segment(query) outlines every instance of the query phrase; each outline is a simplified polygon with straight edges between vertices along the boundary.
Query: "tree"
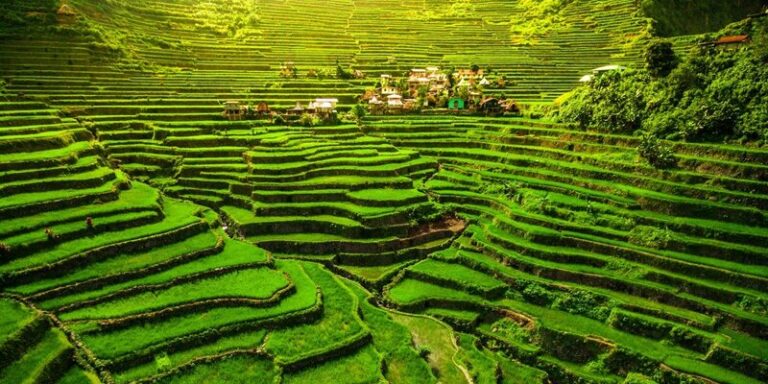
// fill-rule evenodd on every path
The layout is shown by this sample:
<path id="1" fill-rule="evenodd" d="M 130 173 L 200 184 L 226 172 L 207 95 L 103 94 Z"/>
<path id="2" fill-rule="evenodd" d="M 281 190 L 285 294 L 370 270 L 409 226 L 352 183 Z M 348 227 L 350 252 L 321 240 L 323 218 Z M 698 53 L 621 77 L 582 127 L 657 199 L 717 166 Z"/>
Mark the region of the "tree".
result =
<path id="1" fill-rule="evenodd" d="M 662 142 L 654 135 L 650 133 L 644 133 L 641 137 L 641 141 L 638 147 L 638 152 L 641 158 L 645 159 L 653 168 L 662 169 L 671 168 L 677 165 L 677 161 L 670 146 Z"/>
<path id="2" fill-rule="evenodd" d="M 455 80 L 454 76 L 455 70 L 455 66 L 454 68 L 453 66 L 448 68 L 445 72 L 446 75 L 449 83 L 449 89 L 453 89 L 455 85 Z"/>
<path id="3" fill-rule="evenodd" d="M 677 66 L 679 62 L 670 42 L 658 40 L 652 43 L 651 43 L 645 53 L 644 58 L 646 68 L 653 77 L 665 77 L 671 73 Z"/>
<path id="4" fill-rule="evenodd" d="M 357 104 L 352 107 L 351 111 L 359 127 L 361 125 L 362 121 L 366 114 L 366 110 L 364 106 L 360 104 Z"/>
<path id="5" fill-rule="evenodd" d="M 337 60 L 336 63 L 336 77 L 339 79 L 343 79 L 347 80 L 352 78 L 352 74 L 344 70 Z"/>
<path id="6" fill-rule="evenodd" d="M 471 67 L 471 71 L 474 72 L 478 72 L 480 69 L 479 65 L 475 64 L 474 63 Z"/>
<path id="7" fill-rule="evenodd" d="M 315 124 L 315 117 L 308 113 L 303 113 L 300 118 L 299 120 L 299 124 L 306 127 L 313 127 Z"/>

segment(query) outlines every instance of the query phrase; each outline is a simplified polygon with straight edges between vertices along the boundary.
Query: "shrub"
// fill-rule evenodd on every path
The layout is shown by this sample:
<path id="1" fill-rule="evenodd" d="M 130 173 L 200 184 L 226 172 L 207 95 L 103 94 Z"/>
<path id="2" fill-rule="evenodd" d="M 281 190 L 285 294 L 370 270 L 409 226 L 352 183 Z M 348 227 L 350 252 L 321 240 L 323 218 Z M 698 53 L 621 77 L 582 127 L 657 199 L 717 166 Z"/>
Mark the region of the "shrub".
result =
<path id="1" fill-rule="evenodd" d="M 341 65 L 340 65 L 337 60 L 336 69 L 336 77 L 339 79 L 343 79 L 345 80 L 350 79 L 353 77 L 351 73 L 343 69 Z"/>
<path id="2" fill-rule="evenodd" d="M 537 305 L 544 306 L 549 306 L 557 297 L 556 295 L 540 285 L 536 283 L 529 283 L 522 292 L 522 294 L 526 301 L 530 302 Z"/>
<path id="3" fill-rule="evenodd" d="M 45 231 L 44 231 L 48 240 L 52 242 L 57 240 L 59 239 L 59 235 L 55 233 L 53 229 L 49 228 L 45 228 Z"/>
<path id="4" fill-rule="evenodd" d="M 669 145 L 659 140 L 655 135 L 648 133 L 642 135 L 640 143 L 638 147 L 638 152 L 641 158 L 645 159 L 650 165 L 658 169 L 663 169 L 675 167 L 677 165 L 677 161 L 671 148 Z"/>
<path id="5" fill-rule="evenodd" d="M 707 46 L 695 46 L 683 61 L 678 61 L 668 43 L 658 41 L 650 45 L 645 56 L 646 64 L 643 69 L 608 72 L 600 75 L 592 82 L 558 98 L 559 110 L 549 114 L 559 120 L 578 123 L 582 128 L 605 132 L 630 134 L 640 129 L 668 140 L 753 142 L 765 145 L 768 141 L 768 66 L 764 65 L 768 57 L 768 39 L 760 36 L 760 32 L 768 29 L 768 19 L 762 18 L 743 23 L 723 33 L 743 33 L 755 36 L 755 43 L 738 50 L 721 51 Z"/>
<path id="6" fill-rule="evenodd" d="M 11 253 L 11 247 L 5 243 L 1 242 L 0 243 L 0 256 L 9 256 Z"/>
<path id="7" fill-rule="evenodd" d="M 313 127 L 315 124 L 315 117 L 307 113 L 303 113 L 299 119 L 299 124 L 306 127 Z"/>
<path id="8" fill-rule="evenodd" d="M 666 248 L 672 239 L 672 234 L 667 227 L 663 229 L 647 226 L 637 226 L 631 230 L 628 236 L 629 243 L 655 249 L 662 249 Z"/>
<path id="9" fill-rule="evenodd" d="M 562 296 L 554 303 L 553 307 L 567 312 L 592 318 L 601 321 L 605 321 L 609 316 L 611 311 L 609 307 L 605 306 L 605 300 L 587 291 L 576 289 Z"/>
<path id="10" fill-rule="evenodd" d="M 360 104 L 357 104 L 352 107 L 351 112 L 355 119 L 355 120 L 359 126 L 362 122 L 363 117 L 364 118 L 366 114 L 366 110 L 364 106 Z"/>
<path id="11" fill-rule="evenodd" d="M 645 67 L 652 76 L 659 77 L 665 77 L 671 73 L 678 65 L 678 60 L 672 48 L 672 43 L 665 41 L 655 41 L 649 45 L 644 55 Z"/>

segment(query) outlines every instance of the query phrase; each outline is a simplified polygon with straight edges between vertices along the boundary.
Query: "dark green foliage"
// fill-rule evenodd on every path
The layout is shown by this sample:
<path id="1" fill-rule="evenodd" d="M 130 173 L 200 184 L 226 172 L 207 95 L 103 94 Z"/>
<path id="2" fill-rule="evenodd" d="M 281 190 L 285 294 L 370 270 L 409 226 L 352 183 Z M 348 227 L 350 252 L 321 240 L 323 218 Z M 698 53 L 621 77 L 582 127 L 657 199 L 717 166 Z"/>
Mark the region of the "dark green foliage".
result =
<path id="1" fill-rule="evenodd" d="M 653 75 L 661 74 L 671 67 L 669 63 L 656 65 L 651 72 L 647 69 L 608 72 L 599 76 L 591 83 L 575 90 L 556 113 L 561 120 L 579 123 L 584 128 L 613 133 L 631 134 L 641 129 L 664 139 L 694 141 L 748 141 L 763 144 L 768 142 L 768 71 L 766 50 L 762 48 L 765 38 L 758 33 L 766 28 L 767 18 L 762 18 L 736 27 L 731 33 L 745 33 L 756 36 L 754 44 L 735 50 L 722 50 L 706 46 L 696 46 L 686 59 L 665 77 Z M 667 159 L 663 156 L 652 161 Z"/>
<path id="2" fill-rule="evenodd" d="M 647 72 L 633 71 L 613 71 L 599 76 L 588 86 L 576 90 L 573 96 L 562 107 L 560 112 L 562 119 L 579 123 L 582 127 L 615 133 L 631 133 L 641 128 L 642 121 L 644 117 L 644 109 L 647 104 L 644 92 L 637 88 L 638 84 L 652 82 Z"/>
<path id="3" fill-rule="evenodd" d="M 672 239 L 672 234 L 667 228 L 663 229 L 647 226 L 637 226 L 631 230 L 628 237 L 628 241 L 633 244 L 656 249 L 664 249 Z"/>
<path id="4" fill-rule="evenodd" d="M 557 297 L 557 296 L 540 285 L 535 283 L 531 283 L 521 292 L 526 301 L 539 305 L 544 306 L 549 306 Z"/>
<path id="5" fill-rule="evenodd" d="M 365 117 L 366 113 L 366 109 L 363 105 L 359 104 L 356 104 L 351 108 L 351 112 L 359 126 L 359 124 L 361 124 L 363 118 Z"/>
<path id="6" fill-rule="evenodd" d="M 641 141 L 638 147 L 638 152 L 641 158 L 645 159 L 653 167 L 661 169 L 671 168 L 676 165 L 677 161 L 671 148 L 668 144 L 661 142 L 654 134 L 646 133 L 641 136 Z"/>
<path id="7" fill-rule="evenodd" d="M 306 127 L 311 127 L 316 126 L 318 122 L 315 117 L 307 113 L 303 113 L 299 119 L 299 124 Z"/>
<path id="8" fill-rule="evenodd" d="M 343 68 L 337 61 L 336 66 L 336 77 L 339 79 L 346 79 L 344 80 L 350 79 L 353 77 L 351 73 L 343 69 Z"/>
<path id="9" fill-rule="evenodd" d="M 55 23 L 55 13 L 60 2 L 56 0 L 30 0 L 22 2 L 18 2 L 9 5 L 7 1 L 3 1 L 3 6 L 0 10 L 0 27 L 10 27 L 14 28 L 23 27 L 28 27 L 32 25 L 45 25 Z"/>
<path id="10" fill-rule="evenodd" d="M 566 293 L 555 302 L 553 308 L 565 311 L 571 313 L 581 315 L 601 321 L 605 321 L 610 316 L 610 307 L 605 305 L 605 300 L 587 291 L 581 290 L 573 290 L 570 292 Z"/>
<path id="11" fill-rule="evenodd" d="M 652 76 L 659 77 L 666 77 L 670 72 L 676 68 L 678 64 L 678 60 L 672 48 L 672 43 L 665 41 L 656 41 L 650 44 L 644 55 L 646 69 L 650 72 Z"/>
<path id="12" fill-rule="evenodd" d="M 642 0 L 641 5 L 641 10 L 644 15 L 655 20 L 655 32 L 662 36 L 671 36 L 702 33 L 715 31 L 730 23 L 744 18 L 749 15 L 760 11 L 765 2 L 761 0 L 733 0 L 729 1 L 713 0 Z"/>

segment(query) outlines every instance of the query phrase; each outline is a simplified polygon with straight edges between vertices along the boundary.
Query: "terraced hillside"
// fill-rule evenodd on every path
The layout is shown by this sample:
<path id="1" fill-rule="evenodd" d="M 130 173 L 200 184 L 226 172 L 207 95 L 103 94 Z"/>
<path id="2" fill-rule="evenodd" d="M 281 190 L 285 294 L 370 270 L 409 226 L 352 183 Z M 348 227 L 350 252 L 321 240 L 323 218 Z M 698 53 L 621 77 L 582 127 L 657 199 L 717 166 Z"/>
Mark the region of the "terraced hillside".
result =
<path id="1" fill-rule="evenodd" d="M 419 65 L 489 66 L 514 81 L 503 92 L 525 103 L 546 103 L 574 86 L 581 74 L 604 63 L 635 65 L 646 21 L 634 17 L 634 0 L 573 1 L 559 12 L 560 27 L 524 41 L 512 24 L 525 10 L 518 1 L 473 1 L 467 11 L 460 2 L 310 1 L 70 1 L 76 15 L 53 27 L 30 26 L 0 30 L 0 77 L 7 83 L 0 99 L 0 336 L 0 383 L 381 383 L 760 383 L 768 380 L 768 150 L 729 145 L 676 143 L 680 168 L 661 172 L 636 161 L 637 137 L 600 134 L 540 120 L 441 115 L 375 116 L 354 122 L 308 128 L 259 120 L 227 121 L 221 117 L 220 100 L 267 101 L 274 109 L 321 96 L 338 97 L 343 111 L 383 73 L 398 73 Z M 362 80 L 279 78 L 280 62 L 293 61 L 302 69 L 331 69 L 338 62 L 369 74 Z M 48 0 L 7 1 L 6 11 L 51 20 L 60 3 Z"/>

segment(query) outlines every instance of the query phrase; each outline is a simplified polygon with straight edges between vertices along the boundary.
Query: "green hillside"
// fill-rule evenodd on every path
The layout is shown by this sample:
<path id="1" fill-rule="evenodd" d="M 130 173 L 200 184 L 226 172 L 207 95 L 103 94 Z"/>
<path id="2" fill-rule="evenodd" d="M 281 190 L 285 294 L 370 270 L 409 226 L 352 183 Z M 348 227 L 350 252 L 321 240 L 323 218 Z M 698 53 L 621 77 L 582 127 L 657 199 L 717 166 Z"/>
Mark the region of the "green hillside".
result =
<path id="1" fill-rule="evenodd" d="M 676 160 L 675 167 L 655 168 L 644 157 L 645 138 L 611 126 L 620 116 L 582 126 L 543 118 L 595 68 L 613 64 L 643 74 L 651 24 L 634 0 L 560 0 L 536 1 L 232 0 L 12 0 L 0 6 L 0 294 L 0 383 L 445 383 L 656 383 L 663 384 L 768 382 L 768 147 L 751 137 L 687 141 L 673 135 L 655 138 Z M 377 92 L 389 76 L 406 84 L 411 69 L 433 67 L 456 83 L 483 71 L 486 86 L 460 85 L 433 98 L 460 99 L 472 108 L 450 110 L 415 90 L 405 112 L 378 113 L 364 95 Z M 513 106 L 504 113 L 487 110 L 471 98 L 482 92 L 482 101 L 503 100 Z M 732 58 L 757 52 L 762 40 L 757 39 L 717 57 Z M 727 95 L 747 100 L 765 100 L 766 87 L 753 86 L 749 94 Z M 664 80 L 653 80 L 637 95 L 651 98 Z M 328 99 L 338 100 L 331 118 L 321 112 Z M 593 109 L 623 105 L 597 97 Z M 681 36 L 673 47 L 679 53 L 694 40 Z M 746 103 L 753 121 L 760 122 L 760 106 Z M 712 86 L 713 99 L 733 88 Z M 238 109 L 223 115 L 227 100 Z M 255 112 L 265 102 L 271 114 Z M 627 79 L 628 87 L 646 78 Z"/>
<path id="2" fill-rule="evenodd" d="M 662 36 L 672 36 L 698 34 L 710 32 L 715 32 L 729 24 L 742 19 L 752 14 L 760 13 L 767 4 L 764 0 L 703 1 L 687 0 L 642 0 L 641 9 L 644 15 L 655 20 L 657 33 Z"/>

